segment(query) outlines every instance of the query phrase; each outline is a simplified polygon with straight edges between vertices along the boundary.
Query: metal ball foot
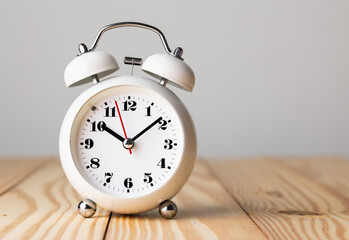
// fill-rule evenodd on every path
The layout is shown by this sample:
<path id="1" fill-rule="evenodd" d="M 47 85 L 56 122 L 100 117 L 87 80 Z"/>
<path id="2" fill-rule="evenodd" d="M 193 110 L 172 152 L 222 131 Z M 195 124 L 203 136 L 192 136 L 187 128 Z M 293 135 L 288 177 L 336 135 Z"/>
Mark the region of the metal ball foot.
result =
<path id="1" fill-rule="evenodd" d="M 171 219 L 176 216 L 178 209 L 177 211 L 177 207 L 175 203 L 169 200 L 167 200 L 163 202 L 159 205 L 159 212 L 162 217 L 166 219 Z"/>
<path id="2" fill-rule="evenodd" d="M 96 208 L 96 203 L 89 199 L 84 199 L 86 200 L 82 200 L 78 205 L 78 211 L 81 216 L 85 218 L 89 218 L 93 216 L 95 214 L 97 207 Z"/>

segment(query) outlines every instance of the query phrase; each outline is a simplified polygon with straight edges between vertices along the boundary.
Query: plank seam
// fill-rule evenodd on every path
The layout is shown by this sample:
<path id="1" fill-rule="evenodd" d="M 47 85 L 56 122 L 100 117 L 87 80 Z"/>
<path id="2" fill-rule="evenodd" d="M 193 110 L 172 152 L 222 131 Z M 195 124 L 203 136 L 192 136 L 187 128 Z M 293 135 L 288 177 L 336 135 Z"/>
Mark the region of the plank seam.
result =
<path id="1" fill-rule="evenodd" d="M 110 212 L 109 217 L 107 222 L 105 231 L 102 239 L 105 240 L 107 235 L 108 230 L 110 223 L 113 212 Z"/>
<path id="2" fill-rule="evenodd" d="M 0 192 L 0 197 L 4 195 L 10 191 L 12 190 L 23 182 L 37 171 L 44 167 L 44 166 L 48 165 L 49 162 L 53 162 L 55 161 L 47 160 L 42 160 L 43 164 L 38 166 L 27 173 L 28 174 L 23 175 L 23 177 L 16 182 L 10 187 L 5 190 L 1 193 Z"/>
<path id="3" fill-rule="evenodd" d="M 228 194 L 238 205 L 244 212 L 248 217 L 256 226 L 267 239 L 271 239 L 268 236 L 260 227 L 253 219 L 248 213 L 242 205 L 230 192 L 227 188 L 226 186 L 217 175 L 211 168 L 210 164 L 207 163 L 207 160 L 203 160 L 205 161 L 201 161 L 205 164 L 209 171 L 212 176 L 221 184 L 223 188 Z"/>

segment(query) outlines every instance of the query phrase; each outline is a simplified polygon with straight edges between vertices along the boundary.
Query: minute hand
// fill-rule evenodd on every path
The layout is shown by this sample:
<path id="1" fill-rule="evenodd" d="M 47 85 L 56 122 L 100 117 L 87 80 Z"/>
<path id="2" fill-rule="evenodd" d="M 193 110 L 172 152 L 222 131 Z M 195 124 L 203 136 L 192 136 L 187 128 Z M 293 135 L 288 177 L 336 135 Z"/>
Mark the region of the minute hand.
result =
<path id="1" fill-rule="evenodd" d="M 157 119 L 143 130 L 134 137 L 131 139 L 134 141 L 137 139 L 147 131 L 155 125 L 162 120 L 162 117 L 160 117 Z"/>

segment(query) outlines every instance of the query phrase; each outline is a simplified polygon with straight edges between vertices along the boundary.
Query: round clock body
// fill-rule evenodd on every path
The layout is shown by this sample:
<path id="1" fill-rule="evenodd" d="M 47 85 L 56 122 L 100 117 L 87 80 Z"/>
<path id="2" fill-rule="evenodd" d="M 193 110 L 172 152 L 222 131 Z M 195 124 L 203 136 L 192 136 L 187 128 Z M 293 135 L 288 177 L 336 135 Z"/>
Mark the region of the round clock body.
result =
<path id="1" fill-rule="evenodd" d="M 194 126 L 188 111 L 178 97 L 167 88 L 147 78 L 131 76 L 120 76 L 111 78 L 94 85 L 81 94 L 72 104 L 65 117 L 61 128 L 59 144 L 61 162 L 66 175 L 73 186 L 82 197 L 95 201 L 100 207 L 114 212 L 128 214 L 144 212 L 158 207 L 161 202 L 170 199 L 178 193 L 189 177 L 194 165 L 196 157 L 196 136 Z"/>

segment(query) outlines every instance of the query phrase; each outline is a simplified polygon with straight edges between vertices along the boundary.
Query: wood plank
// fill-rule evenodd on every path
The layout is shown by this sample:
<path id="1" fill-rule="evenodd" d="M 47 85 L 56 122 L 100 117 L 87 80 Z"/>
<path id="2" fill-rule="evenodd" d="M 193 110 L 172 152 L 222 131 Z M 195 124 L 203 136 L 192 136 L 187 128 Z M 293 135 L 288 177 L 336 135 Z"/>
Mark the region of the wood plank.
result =
<path id="1" fill-rule="evenodd" d="M 266 239 L 259 229 L 234 200 L 229 195 L 219 182 L 212 177 L 206 165 L 199 161 L 195 167 L 193 173 L 188 182 L 182 190 L 174 199 L 179 209 L 179 211 L 175 219 L 169 220 L 162 219 L 156 210 L 151 212 L 137 215 L 123 215 L 113 214 L 109 226 L 106 239 L 207 239 Z"/>
<path id="2" fill-rule="evenodd" d="M 16 158 L 13 157 L 9 158 L 2 158 L 0 161 L 1 166 L 0 171 L 0 196 L 9 189 L 11 188 L 23 179 L 29 174 L 42 165 L 49 158 L 29 158 L 25 159 L 16 157 Z"/>
<path id="3" fill-rule="evenodd" d="M 322 184 L 328 187 L 331 192 L 337 193 L 339 198 L 341 195 L 345 196 L 343 200 L 347 201 L 347 198 L 349 198 L 349 160 L 345 158 L 341 157 L 318 157 L 315 159 L 311 157 L 286 157 L 282 158 L 278 158 L 283 161 L 274 161 L 284 165 L 293 169 L 304 176 Z"/>
<path id="4" fill-rule="evenodd" d="M 336 168 L 328 171 L 329 162 L 323 164 L 316 172 L 312 169 L 319 164 L 316 159 L 310 160 L 307 165 L 302 165 L 301 160 L 299 166 L 295 168 L 295 162 L 290 166 L 281 161 L 269 158 L 262 158 L 258 159 L 239 161 L 228 161 L 208 162 L 214 172 L 230 193 L 239 203 L 264 233 L 271 239 L 349 239 L 348 195 L 340 192 L 342 190 L 346 190 L 348 183 L 331 181 L 331 178 L 340 179 L 348 179 L 349 166 L 335 160 L 331 161 L 332 166 L 339 165 L 343 170 L 335 171 Z M 319 171 L 323 174 L 321 178 L 315 177 Z"/>
<path id="5" fill-rule="evenodd" d="M 0 197 L 0 239 L 66 239 L 96 239 L 102 239 L 106 228 L 109 216 L 109 212 L 98 209 L 97 216 L 86 220 L 77 214 L 77 205 L 80 199 L 67 180 L 58 161 L 48 161 L 45 165 L 39 169 L 33 174 L 12 188 Z"/>

